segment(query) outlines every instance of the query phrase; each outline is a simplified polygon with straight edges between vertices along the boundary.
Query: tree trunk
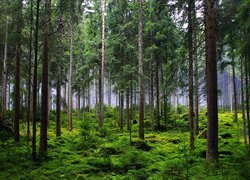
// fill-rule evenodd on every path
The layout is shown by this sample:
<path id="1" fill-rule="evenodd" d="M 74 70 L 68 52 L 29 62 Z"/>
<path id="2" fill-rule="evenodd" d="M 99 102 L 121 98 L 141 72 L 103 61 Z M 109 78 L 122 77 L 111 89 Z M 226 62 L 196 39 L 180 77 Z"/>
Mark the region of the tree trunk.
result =
<path id="1" fill-rule="evenodd" d="M 81 95 L 81 91 L 79 88 L 78 93 L 78 99 L 77 103 L 78 101 L 77 106 L 77 115 L 79 121 L 80 119 L 80 115 L 81 111 L 80 113 L 80 107 Z"/>
<path id="2" fill-rule="evenodd" d="M 160 105 L 159 90 L 159 76 L 158 69 L 159 63 L 156 63 L 155 76 L 156 92 L 156 108 L 157 124 L 157 128 L 159 131 L 160 127 Z"/>
<path id="3" fill-rule="evenodd" d="M 155 130 L 154 112 L 154 79 L 153 81 L 154 77 L 153 64 L 152 62 L 150 65 L 150 111 L 151 127 L 151 131 L 154 132 Z"/>
<path id="4" fill-rule="evenodd" d="M 62 79 L 61 74 L 62 74 L 61 70 L 62 62 L 62 31 L 63 25 L 62 8 L 62 1 L 60 1 L 59 7 L 59 12 L 58 29 L 57 33 L 58 31 L 57 37 L 58 35 L 58 51 L 57 72 L 57 78 L 56 95 L 56 135 L 57 137 L 61 136 L 61 120 L 60 116 L 61 110 L 61 89 Z M 66 97 L 66 93 L 65 91 L 65 95 Z"/>
<path id="5" fill-rule="evenodd" d="M 119 122 L 120 127 L 120 130 L 123 130 L 123 118 L 124 104 L 124 98 L 123 91 L 122 91 L 120 92 L 119 93 L 119 103 L 120 115 L 120 119 L 119 117 L 120 121 L 119 120 L 120 124 Z"/>
<path id="6" fill-rule="evenodd" d="M 205 0 L 205 24 L 206 46 L 206 68 L 207 90 L 207 115 L 208 119 L 207 142 L 207 149 L 206 158 L 208 162 L 213 162 L 218 160 L 218 118 L 217 95 L 217 73 L 216 50 L 215 27 L 214 1 L 215 0 Z"/>
<path id="7" fill-rule="evenodd" d="M 189 60 L 189 114 L 190 138 L 190 149 L 193 150 L 194 148 L 194 115 L 193 90 L 194 86 L 193 85 L 193 17 L 194 13 L 193 12 L 194 6 L 194 2 L 193 0 L 189 0 L 188 7 L 188 48 L 189 54 L 188 52 Z"/>
<path id="8" fill-rule="evenodd" d="M 249 63 L 248 59 L 249 60 L 246 56 L 245 63 L 245 79 L 246 95 L 246 116 L 248 128 L 248 139 L 249 147 L 248 146 L 249 153 L 249 157 L 250 155 L 250 120 L 249 107 L 250 109 L 249 104 L 249 83 L 248 72 L 249 74 L 248 69 Z"/>
<path id="9" fill-rule="evenodd" d="M 243 126 L 243 130 L 244 142 L 247 147 L 247 133 L 246 124 L 245 109 L 245 104 L 244 100 L 245 102 L 244 93 L 244 80 L 243 65 L 243 59 L 241 59 L 241 70 L 240 68 L 241 72 L 241 99 L 242 103 L 241 101 L 242 114 Z"/>
<path id="10" fill-rule="evenodd" d="M 20 109 L 20 69 L 21 51 L 21 31 L 22 13 L 22 0 L 20 0 L 21 1 L 18 1 L 17 24 L 16 28 L 17 27 L 16 31 L 17 35 L 16 44 L 16 53 L 15 74 L 15 78 L 14 97 L 14 138 L 15 142 L 20 142 L 20 132 L 19 127 Z"/>
<path id="11" fill-rule="evenodd" d="M 237 112 L 237 93 L 236 84 L 235 69 L 234 61 L 234 57 L 232 57 L 232 61 L 233 63 L 232 67 L 233 75 L 233 85 L 234 99 L 234 122 L 237 122 L 238 121 Z"/>
<path id="12" fill-rule="evenodd" d="M 126 113 L 127 123 L 127 128 L 128 132 L 130 128 L 130 122 L 129 124 L 130 120 L 130 112 L 129 105 L 130 107 L 129 103 L 130 101 L 129 100 L 130 94 L 130 90 L 131 89 L 127 88 L 126 95 L 126 111 L 127 115 Z"/>
<path id="13" fill-rule="evenodd" d="M 111 79 L 109 78 L 111 78 L 109 74 L 108 87 L 108 110 L 109 114 L 111 110 Z"/>
<path id="14" fill-rule="evenodd" d="M 70 45 L 70 62 L 69 67 L 70 65 L 69 70 L 69 107 L 68 109 L 69 115 L 68 130 L 71 131 L 73 127 L 72 126 L 72 71 L 73 61 L 74 45 L 74 24 L 72 24 L 71 27 Z"/>
<path id="15" fill-rule="evenodd" d="M 32 100 L 33 100 L 32 106 L 33 104 L 32 111 L 32 122 L 33 126 L 32 141 L 32 157 L 35 162 L 36 158 L 36 121 L 37 115 L 36 117 L 37 107 L 37 75 L 38 57 L 37 59 L 38 53 L 38 39 L 39 21 L 39 12 L 40 0 L 37 0 L 36 15 L 36 20 L 35 25 L 36 23 L 35 32 L 35 52 L 34 65 L 33 82 L 33 96 Z"/>
<path id="16" fill-rule="evenodd" d="M 139 73 L 139 88 L 140 96 L 139 115 L 139 138 L 144 140 L 144 82 L 143 77 L 144 79 L 143 70 L 143 25 L 142 4 L 142 0 L 138 0 L 138 38 L 138 55 Z"/>
<path id="17" fill-rule="evenodd" d="M 102 128 L 104 123 L 104 68 L 105 52 L 105 14 L 106 4 L 105 0 L 102 0 L 102 52 L 101 69 L 101 79 L 100 85 L 101 83 L 100 92 L 100 105 L 99 122 L 99 127 Z"/>
<path id="18" fill-rule="evenodd" d="M 194 49 L 194 82 L 195 80 L 194 85 L 194 92 L 195 100 L 194 98 L 195 104 L 195 111 L 194 128 L 194 132 L 196 136 L 199 134 L 199 69 L 198 65 L 197 50 L 197 32 L 195 32 L 194 35 L 194 41 L 195 39 L 194 46 L 195 46 Z"/>
<path id="19" fill-rule="evenodd" d="M 31 78 L 32 74 L 31 76 L 32 66 L 32 50 L 33 46 L 32 48 L 33 40 L 33 0 L 31 0 L 30 3 L 31 3 L 30 6 L 30 34 L 29 51 L 29 65 L 28 69 L 29 73 L 28 78 L 28 95 L 27 118 L 27 144 L 29 143 L 30 139 L 30 120 L 31 116 L 30 118 L 31 107 L 30 104 L 31 106 Z"/>
<path id="20" fill-rule="evenodd" d="M 5 126 L 5 122 L 6 116 L 5 118 L 6 108 L 6 97 L 7 81 L 7 61 L 8 45 L 8 19 L 6 16 L 6 28 L 5 37 L 4 52 L 3 69 L 2 86 L 2 100 L 1 117 L 0 121 L 1 119 L 0 128 L 1 126 L 3 127 Z"/>
<path id="21" fill-rule="evenodd" d="M 43 69 L 42 70 L 42 102 L 41 123 L 40 142 L 40 149 L 41 155 L 46 155 L 47 153 L 47 135 L 48 117 L 48 94 L 49 96 L 48 85 L 49 79 L 48 75 L 49 69 L 48 70 L 49 62 L 49 34 L 50 14 L 50 0 L 46 0 L 45 3 L 45 22 L 44 49 Z"/>

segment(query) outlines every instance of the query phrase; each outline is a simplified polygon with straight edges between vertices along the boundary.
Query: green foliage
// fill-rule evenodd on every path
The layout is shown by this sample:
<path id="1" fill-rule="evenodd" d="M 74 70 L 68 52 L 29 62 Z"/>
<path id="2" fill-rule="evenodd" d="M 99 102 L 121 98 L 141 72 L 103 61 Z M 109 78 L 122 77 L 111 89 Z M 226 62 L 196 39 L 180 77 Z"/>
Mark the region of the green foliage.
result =
<path id="1" fill-rule="evenodd" d="M 181 132 L 179 128 L 172 128 L 165 132 L 150 133 L 148 131 L 150 127 L 146 129 L 145 142 L 136 138 L 138 133 L 135 126 L 132 132 L 132 145 L 130 145 L 129 138 L 129 133 L 121 132 L 109 122 L 105 121 L 105 129 L 99 129 L 96 122 L 95 114 L 89 113 L 84 113 L 83 118 L 79 120 L 76 119 L 76 114 L 73 114 L 74 127 L 73 131 L 67 131 L 67 116 L 62 113 L 62 137 L 57 138 L 55 135 L 55 121 L 50 121 L 49 131 L 48 133 L 49 139 L 48 143 L 49 147 L 48 159 L 44 161 L 31 162 L 31 148 L 24 143 L 20 145 L 13 145 L 12 138 L 4 142 L 4 147 L 0 147 L 0 178 L 5 179 L 6 177 L 26 179 L 33 179 L 38 177 L 42 179 L 50 178 L 51 179 L 75 179 L 135 179 L 141 178 L 156 179 L 227 179 L 248 179 L 250 164 L 246 157 L 247 151 L 244 144 L 241 132 L 241 116 L 239 116 L 240 121 L 236 123 L 233 122 L 233 115 L 229 113 L 219 113 L 219 141 L 220 163 L 216 166 L 208 165 L 205 163 L 206 147 L 206 139 L 200 138 L 195 138 L 195 148 L 192 154 L 189 150 L 189 132 Z M 200 127 L 206 127 L 206 118 L 204 114 L 200 114 Z M 116 110 L 111 109 L 112 115 L 109 115 L 109 121 L 116 121 L 117 116 L 113 113 Z M 180 115 L 180 119 L 175 120 L 182 125 L 187 122 Z M 26 127 L 25 124 L 21 124 L 22 134 L 24 136 Z M 105 112 L 106 116 L 109 113 Z"/>

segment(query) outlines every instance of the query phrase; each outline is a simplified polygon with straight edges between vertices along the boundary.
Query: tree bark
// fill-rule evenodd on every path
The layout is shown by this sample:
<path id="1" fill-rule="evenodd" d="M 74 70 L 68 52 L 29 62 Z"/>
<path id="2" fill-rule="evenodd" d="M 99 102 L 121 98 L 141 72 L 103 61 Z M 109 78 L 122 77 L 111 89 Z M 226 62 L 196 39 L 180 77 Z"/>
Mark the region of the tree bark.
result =
<path id="1" fill-rule="evenodd" d="M 30 139 L 30 121 L 31 101 L 31 81 L 32 61 L 32 51 L 33 45 L 32 47 L 33 41 L 33 0 L 31 0 L 30 3 L 30 34 L 29 51 L 29 65 L 28 69 L 29 73 L 28 78 L 28 93 L 27 116 L 27 144 L 29 143 Z"/>
<path id="2" fill-rule="evenodd" d="M 63 25 L 62 8 L 62 1 L 60 1 L 59 8 L 59 12 L 58 29 L 57 33 L 58 31 L 57 37 L 58 35 L 58 51 L 57 72 L 57 78 L 56 95 L 56 135 L 57 137 L 61 136 L 61 120 L 60 116 L 61 110 L 61 93 L 62 79 L 61 74 L 62 74 L 61 70 L 62 62 L 62 31 Z M 65 95 L 66 97 L 66 93 L 65 91 Z"/>
<path id="3" fill-rule="evenodd" d="M 79 121 L 80 119 L 80 113 L 81 115 L 80 108 L 81 110 L 80 106 L 81 96 L 81 91 L 79 88 L 77 96 L 78 98 L 78 99 L 77 103 L 78 101 L 77 106 L 77 115 Z"/>
<path id="4" fill-rule="evenodd" d="M 105 17 L 106 1 L 104 0 L 102 0 L 102 52 L 101 69 L 101 78 L 100 99 L 100 105 L 99 122 L 99 127 L 102 128 L 104 123 L 104 69 L 105 53 Z"/>
<path id="5" fill-rule="evenodd" d="M 37 0 L 36 14 L 35 31 L 35 52 L 34 65 L 33 82 L 33 96 L 32 101 L 33 99 L 32 108 L 32 112 L 31 116 L 33 128 L 32 139 L 32 157 L 35 162 L 36 158 L 36 121 L 37 115 L 36 117 L 37 105 L 37 75 L 38 57 L 37 59 L 38 53 L 38 39 L 39 21 L 39 12 L 40 0 Z"/>
<path id="6" fill-rule="evenodd" d="M 42 156 L 45 155 L 47 155 L 47 137 L 48 117 L 48 108 L 49 110 L 48 103 L 48 97 L 49 93 L 48 86 L 49 79 L 48 75 L 49 69 L 48 70 L 49 64 L 49 34 L 50 14 L 50 5 L 51 1 L 50 0 L 46 0 L 45 3 L 45 25 L 44 44 L 44 57 L 43 61 L 42 78 L 42 106 L 41 119 L 40 138 L 40 151 Z"/>
<path id="7" fill-rule="evenodd" d="M 205 28 L 206 50 L 206 68 L 207 90 L 207 115 L 208 119 L 207 142 L 207 149 L 206 158 L 208 162 L 214 162 L 218 160 L 218 116 L 217 93 L 217 73 L 216 50 L 215 27 L 214 1 L 215 0 L 205 0 Z"/>
<path id="8" fill-rule="evenodd" d="M 16 52 L 15 73 L 15 77 L 14 96 L 14 134 L 14 138 L 15 142 L 20 142 L 20 132 L 19 127 L 20 109 L 20 70 L 21 52 L 21 31 L 22 13 L 22 0 L 19 0 L 18 3 L 17 22 L 16 31 L 17 35 L 16 40 Z"/>
<path id="9" fill-rule="evenodd" d="M 0 119 L 1 121 L 0 126 L 4 127 L 5 126 L 6 116 L 5 118 L 6 110 L 6 97 L 7 81 L 7 61 L 8 45 L 8 19 L 6 16 L 6 29 L 5 36 L 4 53 L 3 65 L 2 84 L 2 98 L 1 119 Z"/>
<path id="10" fill-rule="evenodd" d="M 69 67 L 70 65 L 69 70 L 69 107 L 68 109 L 69 115 L 68 130 L 71 131 L 73 127 L 72 126 L 72 75 L 73 61 L 74 45 L 74 24 L 72 24 L 71 27 L 70 45 L 70 62 Z"/>
<path id="11" fill-rule="evenodd" d="M 237 122 L 238 121 L 237 110 L 237 96 L 236 81 L 235 72 L 234 57 L 232 57 L 232 61 L 233 63 L 232 67 L 233 75 L 233 85 L 234 99 L 234 122 Z"/>
<path id="12" fill-rule="evenodd" d="M 139 88 L 140 96 L 139 115 L 139 138 L 144 140 L 144 82 L 143 77 L 144 79 L 143 68 L 143 25 L 142 4 L 142 0 L 138 0 L 138 55 L 139 73 Z"/>
<path id="13" fill-rule="evenodd" d="M 243 132 L 244 142 L 247 147 L 247 133 L 246 124 L 245 109 L 245 104 L 244 89 L 244 80 L 243 65 L 243 59 L 241 59 L 241 68 L 240 66 L 241 74 L 241 102 L 242 100 L 241 104 L 242 112 L 243 128 Z"/>
<path id="14" fill-rule="evenodd" d="M 189 0 L 188 7 L 188 48 L 189 54 L 188 52 L 189 60 L 189 117 L 190 123 L 189 121 L 190 131 L 190 149 L 193 150 L 194 148 L 194 115 L 193 90 L 194 86 L 193 85 L 193 20 L 194 12 L 193 14 L 194 6 L 194 2 L 193 0 Z"/>
<path id="15" fill-rule="evenodd" d="M 130 90 L 131 89 L 127 88 L 126 95 L 126 111 L 127 115 L 126 113 L 127 123 L 127 128 L 128 132 L 130 128 L 130 122 L 129 124 L 130 120 L 130 112 L 129 105 L 130 107 L 129 101 L 130 103 L 129 99 L 130 95 Z"/>
<path id="16" fill-rule="evenodd" d="M 154 112 L 154 79 L 153 81 L 154 77 L 153 64 L 154 63 L 150 63 L 150 111 L 151 127 L 151 131 L 154 132 L 155 130 Z"/>

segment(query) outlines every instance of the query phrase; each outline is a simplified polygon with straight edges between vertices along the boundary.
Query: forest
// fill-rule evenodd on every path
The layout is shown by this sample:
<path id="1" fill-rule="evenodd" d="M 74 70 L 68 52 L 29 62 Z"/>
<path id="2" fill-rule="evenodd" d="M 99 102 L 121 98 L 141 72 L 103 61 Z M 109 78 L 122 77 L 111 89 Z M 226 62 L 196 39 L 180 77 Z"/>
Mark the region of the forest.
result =
<path id="1" fill-rule="evenodd" d="M 0 0 L 0 175 L 0 179 L 151 179 L 206 179 L 210 180 L 229 179 L 250 179 L 250 35 L 250 0 L 34 0 Z"/>

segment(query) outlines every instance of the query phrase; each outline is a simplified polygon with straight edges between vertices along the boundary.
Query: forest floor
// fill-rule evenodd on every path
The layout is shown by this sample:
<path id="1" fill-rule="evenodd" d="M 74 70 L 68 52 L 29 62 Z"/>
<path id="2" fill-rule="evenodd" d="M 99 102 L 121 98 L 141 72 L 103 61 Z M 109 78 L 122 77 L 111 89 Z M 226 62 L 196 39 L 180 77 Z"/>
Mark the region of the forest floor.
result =
<path id="1" fill-rule="evenodd" d="M 51 112 L 48 133 L 48 157 L 42 161 L 33 162 L 31 158 L 31 143 L 26 144 L 26 123 L 21 123 L 21 145 L 14 144 L 12 138 L 2 143 L 0 147 L 0 179 L 214 179 L 250 179 L 250 162 L 247 156 L 247 152 L 242 133 L 242 121 L 240 115 L 239 122 L 233 124 L 233 115 L 229 113 L 219 113 L 219 145 L 220 159 L 218 165 L 208 165 L 205 160 L 206 142 L 206 117 L 201 114 L 200 123 L 200 136 L 195 138 L 195 148 L 193 152 L 189 152 L 189 135 L 187 118 L 182 115 L 171 117 L 166 131 L 158 131 L 154 133 L 150 132 L 149 114 L 146 116 L 145 127 L 145 142 L 138 140 L 138 124 L 133 125 L 132 138 L 133 143 L 130 145 L 129 131 L 124 130 L 120 131 L 117 125 L 118 114 L 114 109 L 111 114 L 106 113 L 105 118 L 105 124 L 103 129 L 98 129 L 95 113 L 84 113 L 78 121 L 74 112 L 73 127 L 74 128 L 71 132 L 67 130 L 67 115 L 62 114 L 62 135 L 59 139 L 55 135 L 55 114 Z M 37 138 L 39 141 L 39 126 Z"/>

